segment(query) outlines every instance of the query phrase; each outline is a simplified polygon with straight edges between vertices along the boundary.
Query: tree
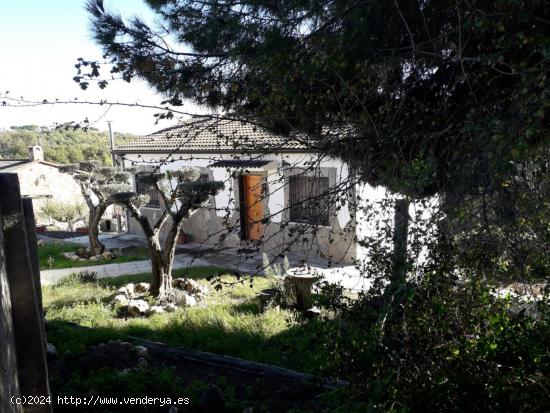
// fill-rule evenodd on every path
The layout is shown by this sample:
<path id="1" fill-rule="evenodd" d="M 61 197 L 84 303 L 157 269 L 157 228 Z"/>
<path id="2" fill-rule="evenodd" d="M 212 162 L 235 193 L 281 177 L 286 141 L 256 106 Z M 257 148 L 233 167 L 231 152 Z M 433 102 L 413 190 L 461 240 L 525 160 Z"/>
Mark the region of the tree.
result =
<path id="1" fill-rule="evenodd" d="M 44 149 L 45 160 L 50 162 L 66 164 L 71 162 L 75 163 L 86 160 L 96 160 L 105 165 L 110 165 L 111 161 L 108 133 L 99 131 L 91 127 L 84 126 L 80 129 L 71 125 L 57 128 L 39 126 L 12 126 L 8 131 L 0 131 L 0 158 L 26 158 L 28 154 L 28 146 L 38 144 L 42 145 Z M 126 143 L 136 136 L 128 134 L 115 133 L 115 141 L 117 145 Z"/>
<path id="2" fill-rule="evenodd" d="M 84 161 L 74 165 L 66 165 L 60 168 L 61 171 L 71 174 L 79 185 L 89 211 L 88 220 L 88 233 L 90 245 L 90 252 L 92 256 L 102 254 L 106 248 L 99 239 L 99 223 L 107 208 L 114 203 L 113 194 L 130 190 L 129 181 L 129 173 L 116 170 L 116 168 L 102 166 L 96 161 Z"/>
<path id="3" fill-rule="evenodd" d="M 385 254 L 387 233 L 372 241 L 379 258 L 371 264 L 379 272 L 370 291 L 351 301 L 342 295 L 329 299 L 330 318 L 323 341 L 333 349 L 333 368 L 351 378 L 365 402 L 358 410 L 462 411 L 469 410 L 549 410 L 539 389 L 548 389 L 545 342 L 548 338 L 548 295 L 537 302 L 540 320 L 535 322 L 523 310 L 514 315 L 509 301 L 497 298 L 492 287 L 503 287 L 495 275 L 538 277 L 548 282 L 548 154 L 541 149 L 548 135 L 550 28 L 547 2 L 536 0 L 417 0 L 312 0 L 218 0 L 146 0 L 162 22 L 158 30 L 135 18 L 127 21 L 105 9 L 101 0 L 88 1 L 94 36 L 112 65 L 112 74 L 127 81 L 140 77 L 166 96 L 166 103 L 179 107 L 186 98 L 283 133 L 299 133 L 307 143 L 333 156 L 342 156 L 364 181 L 384 185 L 415 198 L 440 192 L 445 214 L 434 219 L 438 229 L 427 260 L 391 294 L 383 295 L 392 273 L 391 254 Z M 86 86 L 91 79 L 101 79 L 98 62 L 79 61 L 77 81 Z M 422 237 L 423 228 L 409 228 L 409 235 Z M 405 264 L 406 271 L 412 267 L 410 258 Z"/>
<path id="4" fill-rule="evenodd" d="M 47 200 L 41 208 L 40 211 L 47 217 L 56 221 L 67 223 L 69 231 L 74 231 L 74 225 L 78 222 L 84 219 L 85 216 L 84 205 L 80 203 L 67 203 L 51 200 Z"/>
<path id="5" fill-rule="evenodd" d="M 162 27 L 156 30 L 137 18 L 127 21 L 105 9 L 102 0 L 89 0 L 88 9 L 92 16 L 93 35 L 111 61 L 113 73 L 127 80 L 138 76 L 167 96 L 167 102 L 177 106 L 188 98 L 281 131 L 300 131 L 310 135 L 313 144 L 345 159 L 371 183 L 381 183 L 417 197 L 442 191 L 450 187 L 471 191 L 480 175 L 497 185 L 512 172 L 511 163 L 526 159 L 547 137 L 549 100 L 546 84 L 550 38 L 549 10 L 543 1 L 465 1 L 445 0 L 411 1 L 406 0 L 264 1 L 254 0 L 240 1 L 146 0 L 162 21 Z M 100 75 L 98 62 L 80 61 L 79 70 L 90 67 L 90 73 L 79 73 L 75 80 L 85 83 Z"/>
<path id="6" fill-rule="evenodd" d="M 148 202 L 148 196 L 139 194 L 135 192 L 124 192 L 114 193 L 111 198 L 114 202 L 124 205 L 128 210 L 130 214 L 140 225 L 146 238 L 152 265 L 152 276 L 151 293 L 156 296 L 159 300 L 164 301 L 172 299 L 172 268 L 177 238 L 183 223 L 194 211 L 202 206 L 211 196 L 216 194 L 223 186 L 223 182 L 197 182 L 201 172 L 194 168 L 185 168 L 180 170 L 163 173 L 138 173 L 136 178 L 141 186 L 148 187 L 157 193 L 162 201 L 163 210 L 157 221 L 152 223 L 141 213 L 140 208 Z M 165 229 L 164 240 L 160 240 L 163 229 Z"/>

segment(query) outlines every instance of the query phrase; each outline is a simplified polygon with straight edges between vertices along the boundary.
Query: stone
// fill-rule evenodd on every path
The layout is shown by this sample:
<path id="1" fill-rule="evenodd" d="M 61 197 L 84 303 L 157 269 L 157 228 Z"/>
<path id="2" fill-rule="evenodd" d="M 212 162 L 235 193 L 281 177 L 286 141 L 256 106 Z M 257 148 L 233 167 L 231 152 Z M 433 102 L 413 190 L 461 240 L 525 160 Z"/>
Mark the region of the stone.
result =
<path id="1" fill-rule="evenodd" d="M 192 307 L 197 305 L 197 301 L 195 297 L 191 295 L 187 294 L 186 297 L 186 306 L 188 307 Z"/>
<path id="2" fill-rule="evenodd" d="M 127 308 L 127 312 L 129 316 L 138 316 L 143 315 L 149 310 L 149 306 L 147 302 L 143 300 L 129 300 Z"/>
<path id="3" fill-rule="evenodd" d="M 135 285 L 132 283 L 130 283 L 125 286 L 125 287 L 127 291 L 127 295 L 132 296 L 134 295 L 135 291 Z"/>
<path id="4" fill-rule="evenodd" d="M 312 307 L 305 311 L 304 316 L 308 319 L 313 319 L 319 317 L 321 312 L 319 308 L 316 307 Z"/>
<path id="5" fill-rule="evenodd" d="M 163 314 L 165 311 L 163 307 L 159 305 L 154 305 L 152 306 L 151 306 L 148 313 L 149 315 L 156 314 Z"/>
<path id="6" fill-rule="evenodd" d="M 124 341 L 119 343 L 120 347 L 121 347 L 129 351 L 130 350 L 135 347 L 133 345 L 133 344 L 129 342 Z"/>
<path id="7" fill-rule="evenodd" d="M 106 251 L 101 254 L 101 255 L 103 259 L 110 260 L 115 258 L 115 255 L 110 251 Z"/>
<path id="8" fill-rule="evenodd" d="M 172 281 L 172 285 L 174 289 L 185 292 L 190 295 L 194 297 L 196 303 L 196 299 L 204 299 L 208 293 L 208 287 L 202 285 L 196 281 L 191 279 L 185 278 L 177 278 Z M 189 306 L 187 305 L 181 305 L 184 306 Z M 194 300 L 189 300 L 192 302 Z"/>
<path id="9" fill-rule="evenodd" d="M 64 252 L 62 255 L 64 258 L 69 259 L 73 261 L 79 260 L 79 256 L 74 252 Z"/>
<path id="10" fill-rule="evenodd" d="M 166 312 L 174 312 L 176 311 L 178 307 L 174 304 L 172 303 L 168 303 L 163 305 L 163 310 Z"/>
<path id="11" fill-rule="evenodd" d="M 221 413 L 224 411 L 225 403 L 225 399 L 223 393 L 219 387 L 213 384 L 209 384 L 203 393 L 200 402 L 202 408 L 205 413 Z"/>
<path id="12" fill-rule="evenodd" d="M 191 295 L 185 291 L 177 290 L 179 289 L 174 289 L 170 294 L 169 300 L 173 302 L 178 306 L 183 308 L 186 307 L 191 307 L 197 305 L 197 300 Z"/>
<path id="13" fill-rule="evenodd" d="M 117 291 L 119 294 L 128 295 L 128 291 L 126 287 L 122 287 L 117 290 Z"/>
<path id="14" fill-rule="evenodd" d="M 148 349 L 146 347 L 137 345 L 139 346 L 134 346 L 134 350 L 138 356 L 138 357 L 142 358 L 147 357 L 148 353 Z"/>
<path id="15" fill-rule="evenodd" d="M 146 359 L 144 358 L 139 358 L 137 363 L 137 367 L 146 368 L 148 367 L 148 363 Z"/>
<path id="16" fill-rule="evenodd" d="M 99 255 L 95 255 L 97 256 L 92 256 L 88 259 L 91 261 L 97 261 L 102 257 Z"/>
<path id="17" fill-rule="evenodd" d="M 113 300 L 113 303 L 121 305 L 128 305 L 129 301 L 129 300 L 125 294 L 119 294 L 115 296 Z"/>
<path id="18" fill-rule="evenodd" d="M 186 291 L 190 293 L 194 293 L 200 291 L 200 284 L 194 280 L 186 278 L 177 278 L 172 281 L 172 286 L 181 290 Z"/>
<path id="19" fill-rule="evenodd" d="M 47 355 L 52 356 L 54 356 L 58 354 L 56 347 L 52 344 L 48 342 L 47 344 L 46 342 L 46 351 Z"/>
<path id="20" fill-rule="evenodd" d="M 148 283 L 143 282 L 136 284 L 134 288 L 135 293 L 148 293 L 150 289 L 150 284 Z"/>

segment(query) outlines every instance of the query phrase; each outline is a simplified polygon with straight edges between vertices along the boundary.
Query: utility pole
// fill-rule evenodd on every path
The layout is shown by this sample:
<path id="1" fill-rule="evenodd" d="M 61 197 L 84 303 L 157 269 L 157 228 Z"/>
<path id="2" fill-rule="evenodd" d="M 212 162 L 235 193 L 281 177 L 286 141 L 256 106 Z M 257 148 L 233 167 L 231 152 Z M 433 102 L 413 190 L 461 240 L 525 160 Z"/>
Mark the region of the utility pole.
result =
<path id="1" fill-rule="evenodd" d="M 109 130 L 109 140 L 112 162 L 113 168 L 117 168 L 116 159 L 116 157 L 113 151 L 115 147 L 115 142 L 114 135 L 112 129 L 112 121 L 107 121 Z M 116 216 L 117 224 L 117 232 L 122 232 L 122 215 L 115 209 L 120 208 L 118 205 L 111 207 L 114 209 L 114 213 L 112 214 Z"/>
<path id="2" fill-rule="evenodd" d="M 114 135 L 112 131 L 112 121 L 107 121 L 109 130 L 109 139 L 110 147 L 112 162 L 113 167 L 116 167 L 116 158 L 113 152 L 115 145 Z"/>

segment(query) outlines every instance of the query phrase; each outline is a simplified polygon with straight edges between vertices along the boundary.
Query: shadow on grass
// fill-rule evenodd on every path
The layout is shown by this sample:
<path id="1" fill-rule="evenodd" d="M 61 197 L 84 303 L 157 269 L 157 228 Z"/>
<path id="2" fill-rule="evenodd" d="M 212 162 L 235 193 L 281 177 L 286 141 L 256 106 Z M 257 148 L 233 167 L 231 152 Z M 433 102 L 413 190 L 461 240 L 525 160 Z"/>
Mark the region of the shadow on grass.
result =
<path id="1" fill-rule="evenodd" d="M 272 336 L 257 334 L 238 327 L 229 329 L 222 320 L 213 319 L 211 323 L 200 325 L 190 323 L 180 318 L 158 328 L 144 323 L 120 326 L 79 328 L 69 322 L 62 320 L 50 320 L 47 325 L 48 341 L 53 343 L 62 355 L 69 358 L 77 357 L 87 351 L 90 346 L 116 339 L 126 340 L 128 335 L 174 346 L 188 347 L 192 349 L 237 357 L 252 361 L 284 367 L 313 374 L 319 374 L 324 361 L 323 349 L 319 337 L 322 327 L 321 322 L 310 322 L 294 325 L 283 331 Z"/>

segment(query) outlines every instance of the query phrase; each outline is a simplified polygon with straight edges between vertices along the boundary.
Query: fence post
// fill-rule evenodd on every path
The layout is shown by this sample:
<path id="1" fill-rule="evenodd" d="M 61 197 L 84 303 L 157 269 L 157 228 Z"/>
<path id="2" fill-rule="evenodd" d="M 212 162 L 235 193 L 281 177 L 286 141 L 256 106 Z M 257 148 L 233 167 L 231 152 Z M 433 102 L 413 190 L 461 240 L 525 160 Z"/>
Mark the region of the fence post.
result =
<path id="1" fill-rule="evenodd" d="M 12 307 L 13 332 L 15 345 L 20 395 L 45 396 L 50 396 L 45 349 L 44 321 L 41 304 L 36 246 L 29 243 L 35 239 L 34 217 L 32 211 L 32 201 L 25 201 L 25 209 L 20 192 L 17 174 L 0 174 L 0 207 L 2 211 L 3 221 L 5 264 Z M 23 407 L 23 412 L 52 412 L 50 404 L 42 405 L 27 405 Z"/>
<path id="2" fill-rule="evenodd" d="M 13 327 L 11 298 L 6 267 L 6 259 L 4 251 L 5 241 L 4 243 L 2 211 L 0 207 L 0 344 L 2 347 L 0 350 L 0 412 L 21 413 L 23 408 L 19 405 L 12 405 L 10 398 L 13 396 L 20 396 L 16 351 Z"/>

